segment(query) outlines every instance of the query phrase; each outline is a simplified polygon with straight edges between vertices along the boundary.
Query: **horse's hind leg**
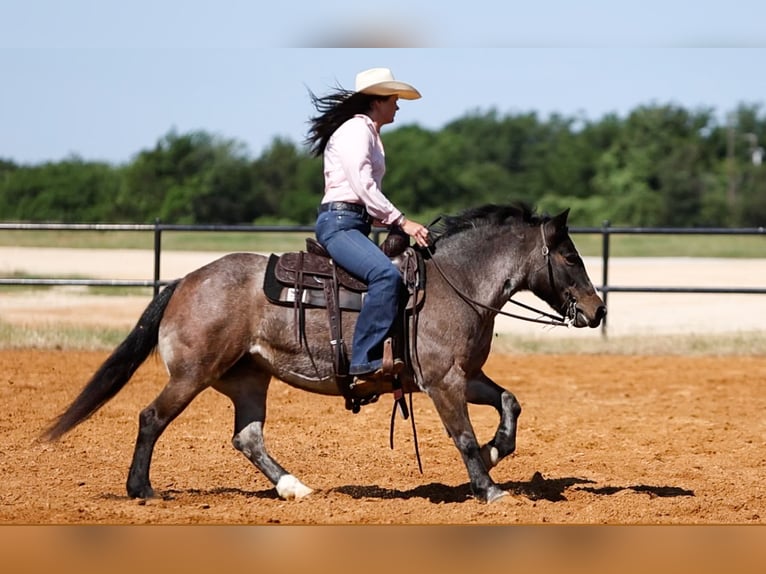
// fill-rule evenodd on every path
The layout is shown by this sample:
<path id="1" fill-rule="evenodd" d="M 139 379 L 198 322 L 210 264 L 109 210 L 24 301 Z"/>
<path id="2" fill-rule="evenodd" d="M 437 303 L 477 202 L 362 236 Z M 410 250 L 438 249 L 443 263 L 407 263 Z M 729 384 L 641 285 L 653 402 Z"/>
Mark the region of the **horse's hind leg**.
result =
<path id="1" fill-rule="evenodd" d="M 521 406 L 513 394 L 496 384 L 482 372 L 480 376 L 468 381 L 466 396 L 468 402 L 472 404 L 493 406 L 497 411 L 500 417 L 500 422 L 494 437 L 481 448 L 481 456 L 488 470 L 497 465 L 501 460 L 515 451 L 516 445 L 517 420 L 521 412 Z"/>
<path id="2" fill-rule="evenodd" d="M 466 399 L 466 383 L 464 378 L 453 369 L 441 383 L 429 386 L 427 391 L 434 404 L 447 431 L 461 454 L 469 475 L 471 489 L 474 496 L 485 502 L 495 501 L 506 494 L 490 477 L 487 466 L 483 462 L 478 442 L 470 421 Z"/>
<path id="3" fill-rule="evenodd" d="M 127 492 L 129 497 L 136 498 L 148 498 L 155 496 L 149 479 L 151 461 L 155 444 L 164 430 L 206 386 L 198 383 L 193 380 L 181 380 L 172 378 L 152 403 L 139 414 L 139 428 L 134 453 L 127 480 Z"/>
<path id="4" fill-rule="evenodd" d="M 303 498 L 313 491 L 286 470 L 269 454 L 265 445 L 263 430 L 265 423 L 267 393 L 270 380 L 270 374 L 255 371 L 256 367 L 252 365 L 252 371 L 246 372 L 246 365 L 240 365 L 227 375 L 226 379 L 215 385 L 216 389 L 229 397 L 235 406 L 235 424 L 232 445 L 247 457 L 275 486 L 278 494 L 283 499 Z"/>

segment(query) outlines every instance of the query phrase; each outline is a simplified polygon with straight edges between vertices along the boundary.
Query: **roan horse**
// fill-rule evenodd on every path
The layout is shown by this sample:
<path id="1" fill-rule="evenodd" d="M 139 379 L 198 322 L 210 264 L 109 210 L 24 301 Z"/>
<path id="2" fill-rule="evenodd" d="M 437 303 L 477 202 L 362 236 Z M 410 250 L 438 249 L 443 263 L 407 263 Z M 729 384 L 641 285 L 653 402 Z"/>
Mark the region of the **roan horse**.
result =
<path id="1" fill-rule="evenodd" d="M 154 496 L 149 476 L 154 445 L 166 428 L 202 390 L 211 387 L 230 398 L 235 408 L 233 443 L 275 486 L 282 499 L 300 498 L 313 492 L 270 456 L 264 442 L 267 393 L 272 377 L 304 390 L 327 395 L 340 395 L 334 376 L 327 315 L 323 309 L 306 309 L 304 341 L 295 340 L 293 309 L 268 302 L 263 290 L 267 256 L 232 252 L 167 285 L 149 304 L 132 331 L 104 362 L 68 408 L 45 430 L 44 439 L 55 440 L 95 413 L 125 385 L 156 346 L 170 376 L 160 394 L 140 413 L 137 439 L 127 481 L 127 494 L 135 499 Z M 490 477 L 489 470 L 516 449 L 516 422 L 522 408 L 512 393 L 493 382 L 482 370 L 490 351 L 495 316 L 516 292 L 531 291 L 575 327 L 597 327 L 607 313 L 589 278 L 567 229 L 568 210 L 556 216 L 539 215 L 525 205 L 488 205 L 443 218 L 425 262 L 427 279 L 424 302 L 419 312 L 417 337 L 410 339 L 411 352 L 419 364 L 404 377 L 404 391 L 424 391 L 433 402 L 445 428 L 464 460 L 474 497 L 489 503 L 506 494 Z M 494 438 L 480 447 L 469 418 L 467 403 L 495 407 L 500 419 Z M 350 341 L 356 314 L 344 312 L 344 339 Z"/>

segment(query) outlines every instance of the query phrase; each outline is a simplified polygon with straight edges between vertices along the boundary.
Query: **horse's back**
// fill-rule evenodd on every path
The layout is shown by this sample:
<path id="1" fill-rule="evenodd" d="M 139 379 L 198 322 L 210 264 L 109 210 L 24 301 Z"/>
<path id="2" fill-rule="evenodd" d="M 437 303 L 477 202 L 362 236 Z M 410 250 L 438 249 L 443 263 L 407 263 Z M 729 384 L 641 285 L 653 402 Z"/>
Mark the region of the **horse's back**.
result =
<path id="1" fill-rule="evenodd" d="M 201 275 L 206 277 L 212 274 L 231 274 L 235 275 L 242 274 L 251 275 L 254 273 L 263 273 L 268 259 L 266 255 L 253 252 L 232 252 L 224 255 L 189 273 L 186 277 Z"/>

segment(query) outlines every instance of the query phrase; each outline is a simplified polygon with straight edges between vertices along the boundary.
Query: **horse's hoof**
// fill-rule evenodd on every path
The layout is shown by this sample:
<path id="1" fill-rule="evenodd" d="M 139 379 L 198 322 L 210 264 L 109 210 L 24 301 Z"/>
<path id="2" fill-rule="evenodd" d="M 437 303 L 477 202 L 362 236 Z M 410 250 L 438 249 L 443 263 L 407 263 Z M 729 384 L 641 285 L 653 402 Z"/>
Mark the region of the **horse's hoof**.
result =
<path id="1" fill-rule="evenodd" d="M 489 489 L 487 493 L 486 500 L 487 503 L 491 503 L 495 502 L 504 497 L 508 496 L 507 492 L 495 486 Z"/>
<path id="2" fill-rule="evenodd" d="M 292 475 L 288 474 L 284 474 L 279 480 L 276 486 L 277 493 L 283 500 L 299 499 L 309 495 L 314 491 L 302 483 Z"/>
<path id="3" fill-rule="evenodd" d="M 155 495 L 154 491 L 150 485 L 145 487 L 137 488 L 128 488 L 127 491 L 129 497 L 133 499 L 149 499 L 154 497 Z"/>

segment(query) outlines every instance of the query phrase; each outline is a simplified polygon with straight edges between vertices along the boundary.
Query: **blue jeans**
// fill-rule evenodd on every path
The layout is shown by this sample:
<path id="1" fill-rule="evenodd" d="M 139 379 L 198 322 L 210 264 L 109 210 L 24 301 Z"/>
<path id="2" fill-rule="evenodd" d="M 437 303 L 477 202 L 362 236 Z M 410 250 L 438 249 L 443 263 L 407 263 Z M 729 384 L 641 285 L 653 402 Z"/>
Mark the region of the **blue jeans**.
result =
<path id="1" fill-rule="evenodd" d="M 370 238 L 371 226 L 362 215 L 352 211 L 338 210 L 319 213 L 316 223 L 316 237 L 340 266 L 368 284 L 368 290 L 358 317 L 353 339 L 349 372 L 352 376 L 373 372 L 382 366 L 383 344 L 397 316 L 400 292 L 403 286 L 400 274 L 390 260 Z"/>

